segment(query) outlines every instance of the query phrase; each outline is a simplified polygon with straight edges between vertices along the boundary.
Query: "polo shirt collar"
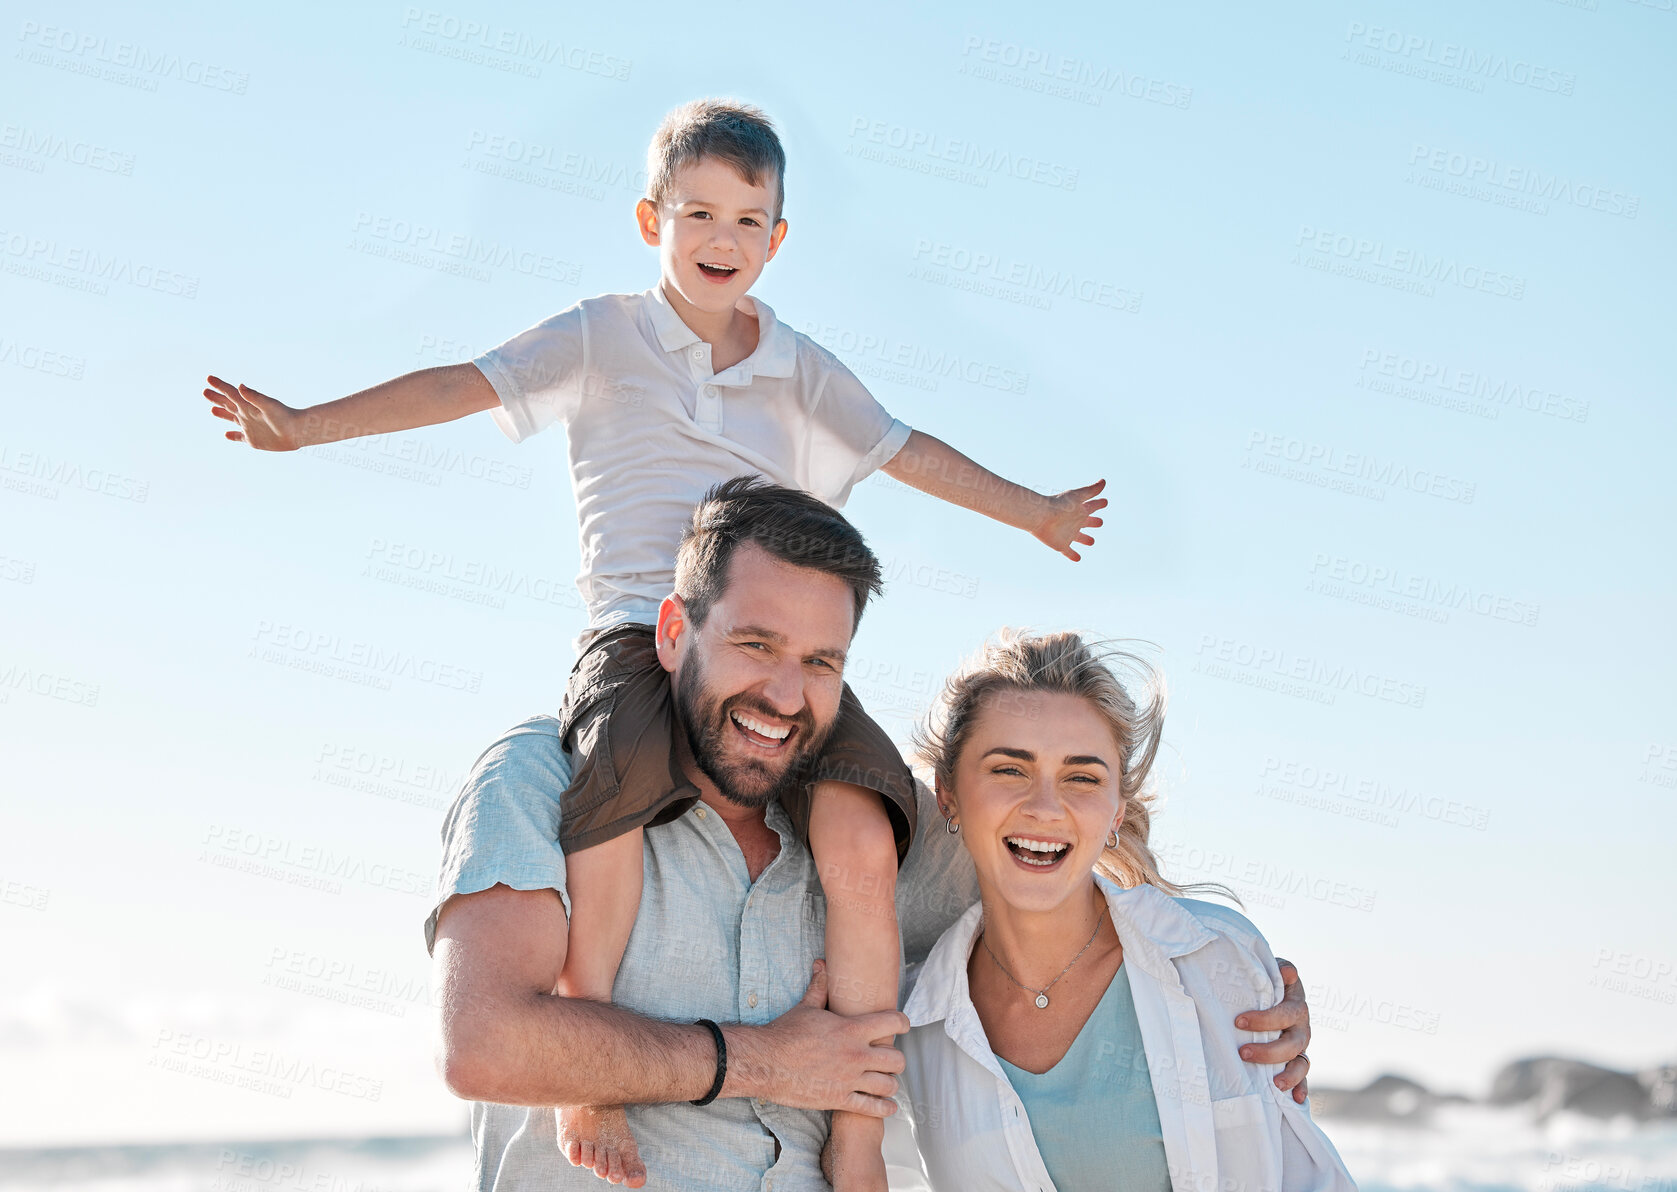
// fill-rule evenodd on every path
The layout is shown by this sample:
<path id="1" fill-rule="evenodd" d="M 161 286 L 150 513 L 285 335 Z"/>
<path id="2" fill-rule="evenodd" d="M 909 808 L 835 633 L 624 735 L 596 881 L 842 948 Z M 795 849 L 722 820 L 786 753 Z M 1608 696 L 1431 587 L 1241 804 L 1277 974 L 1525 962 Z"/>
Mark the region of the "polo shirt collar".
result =
<path id="1" fill-rule="evenodd" d="M 1188 955 L 1216 938 L 1185 906 L 1156 887 L 1144 885 L 1126 889 L 1098 873 L 1094 879 L 1105 896 L 1109 910 L 1125 944 L 1125 962 L 1165 980 L 1172 958 Z M 948 1019 L 971 1004 L 966 968 L 982 923 L 982 902 L 970 907 L 939 939 L 928 955 L 903 1009 L 913 1027 Z"/>
<path id="2" fill-rule="evenodd" d="M 746 382 L 753 376 L 785 378 L 792 376 L 796 360 L 796 340 L 794 331 L 779 321 L 770 307 L 753 295 L 747 294 L 737 303 L 738 308 L 754 314 L 759 322 L 758 345 L 751 355 L 734 367 L 745 369 Z M 667 352 L 674 352 L 700 341 L 700 337 L 684 322 L 663 293 L 661 283 L 647 291 L 645 295 L 652 323 L 661 348 Z"/>

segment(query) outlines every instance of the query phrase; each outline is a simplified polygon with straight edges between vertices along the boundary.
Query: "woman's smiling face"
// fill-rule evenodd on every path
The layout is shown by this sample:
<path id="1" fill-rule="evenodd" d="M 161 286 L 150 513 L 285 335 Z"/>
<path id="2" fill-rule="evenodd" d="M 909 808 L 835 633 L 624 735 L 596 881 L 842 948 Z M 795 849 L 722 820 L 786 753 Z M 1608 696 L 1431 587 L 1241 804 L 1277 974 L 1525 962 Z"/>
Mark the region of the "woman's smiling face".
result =
<path id="1" fill-rule="evenodd" d="M 1067 694 L 1003 688 L 983 699 L 952 774 L 952 789 L 939 790 L 944 813 L 955 815 L 987 900 L 993 896 L 1020 910 L 1052 911 L 1088 886 L 1092 870 L 1122 818 L 1119 751 L 1108 722 L 1090 700 Z"/>

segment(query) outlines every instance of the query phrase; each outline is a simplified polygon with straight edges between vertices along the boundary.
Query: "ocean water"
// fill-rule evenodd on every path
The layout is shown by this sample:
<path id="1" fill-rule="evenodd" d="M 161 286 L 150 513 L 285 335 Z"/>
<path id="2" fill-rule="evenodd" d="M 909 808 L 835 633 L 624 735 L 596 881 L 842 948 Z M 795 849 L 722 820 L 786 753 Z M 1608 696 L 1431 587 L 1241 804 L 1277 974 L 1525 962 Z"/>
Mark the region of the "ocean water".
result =
<path id="1" fill-rule="evenodd" d="M 1318 1118 L 1364 1192 L 1439 1190 L 1443 1192 L 1581 1192 L 1589 1188 L 1616 1192 L 1677 1192 L 1677 1119 L 1638 1124 L 1628 1119 L 1606 1121 L 1562 1113 L 1538 1124 L 1528 1108 L 1462 1104 L 1439 1107 L 1428 1126 L 1400 1126 Z"/>
<path id="2" fill-rule="evenodd" d="M 1677 1192 L 1677 1120 L 1650 1124 L 1610 1122 L 1560 1115 L 1538 1125 L 1527 1110 L 1458 1105 L 1441 1108 L 1428 1126 L 1403 1126 L 1322 1120 L 1364 1192 L 1587 1192 Z M 463 1192 L 471 1184 L 472 1154 L 468 1136 L 439 1137 L 0 1150 L 0 1189 L 79 1192 Z"/>
<path id="3" fill-rule="evenodd" d="M 464 1132 L 458 1136 L 330 1140 L 204 1143 L 0 1150 L 0 1188 L 23 1190 L 68 1190 L 72 1192 L 463 1192 L 472 1182 L 472 1143 Z"/>

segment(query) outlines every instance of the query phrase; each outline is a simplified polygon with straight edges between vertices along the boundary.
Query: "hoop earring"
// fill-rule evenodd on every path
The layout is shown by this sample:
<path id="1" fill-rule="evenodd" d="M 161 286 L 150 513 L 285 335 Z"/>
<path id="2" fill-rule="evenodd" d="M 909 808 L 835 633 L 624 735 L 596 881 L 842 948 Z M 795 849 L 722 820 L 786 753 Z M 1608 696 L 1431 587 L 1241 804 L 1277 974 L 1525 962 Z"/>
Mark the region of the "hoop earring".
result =
<path id="1" fill-rule="evenodd" d="M 951 835 L 955 835 L 959 833 L 960 829 L 960 825 L 954 822 L 952 817 L 945 815 L 946 832 Z"/>
<path id="2" fill-rule="evenodd" d="M 1107 848 L 1117 848 L 1119 843 L 1117 832 L 1115 831 L 1109 833 L 1107 840 Z"/>

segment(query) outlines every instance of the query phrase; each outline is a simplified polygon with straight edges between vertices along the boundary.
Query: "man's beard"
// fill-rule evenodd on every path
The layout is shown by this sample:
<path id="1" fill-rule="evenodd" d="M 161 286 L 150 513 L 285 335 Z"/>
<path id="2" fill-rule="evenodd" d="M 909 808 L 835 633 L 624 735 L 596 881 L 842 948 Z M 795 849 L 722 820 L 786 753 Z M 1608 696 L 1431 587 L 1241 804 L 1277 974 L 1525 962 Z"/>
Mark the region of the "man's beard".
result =
<path id="1" fill-rule="evenodd" d="M 695 764 L 727 800 L 742 807 L 761 808 L 794 792 L 807 781 L 810 765 L 818 755 L 832 727 L 831 722 L 817 731 L 807 705 L 793 720 L 795 728 L 781 771 L 776 775 L 769 760 L 737 762 L 724 757 L 724 734 L 736 732 L 729 714 L 733 710 L 760 715 L 777 723 L 787 719 L 748 695 L 724 701 L 717 698 L 706 688 L 697 650 L 686 657 L 675 691 L 678 712 Z"/>

